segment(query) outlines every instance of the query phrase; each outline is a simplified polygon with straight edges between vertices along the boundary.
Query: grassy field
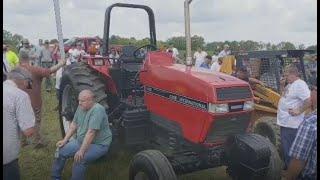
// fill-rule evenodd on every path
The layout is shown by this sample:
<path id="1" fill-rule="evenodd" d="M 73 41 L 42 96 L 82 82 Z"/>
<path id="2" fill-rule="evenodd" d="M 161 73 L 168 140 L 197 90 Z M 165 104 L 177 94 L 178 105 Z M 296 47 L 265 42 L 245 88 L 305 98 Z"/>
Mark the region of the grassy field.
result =
<path id="1" fill-rule="evenodd" d="M 37 150 L 33 149 L 33 145 L 29 145 L 21 149 L 19 161 L 22 180 L 49 180 L 51 167 L 53 161 L 55 149 L 55 143 L 62 138 L 61 137 L 58 120 L 58 112 L 53 110 L 56 105 L 57 101 L 53 90 L 51 93 L 43 92 L 43 112 L 42 127 L 41 131 L 45 138 L 45 139 L 49 141 L 49 145 L 45 148 Z M 108 159 L 103 159 L 94 164 L 90 165 L 87 174 L 87 179 L 94 180 L 128 180 L 128 168 L 130 160 L 133 154 L 125 151 L 120 151 L 117 155 Z M 225 167 L 210 169 L 186 175 L 179 177 L 179 180 L 218 180 L 229 179 L 225 172 Z M 70 159 L 67 163 L 63 173 L 63 179 L 66 180 L 71 178 L 71 174 L 72 160 Z"/>

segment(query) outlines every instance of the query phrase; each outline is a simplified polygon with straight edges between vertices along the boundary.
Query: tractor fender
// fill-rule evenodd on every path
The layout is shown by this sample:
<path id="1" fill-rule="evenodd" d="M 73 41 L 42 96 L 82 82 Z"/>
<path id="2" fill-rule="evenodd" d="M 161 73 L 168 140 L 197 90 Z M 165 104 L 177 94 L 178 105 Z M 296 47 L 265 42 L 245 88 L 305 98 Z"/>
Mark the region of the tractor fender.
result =
<path id="1" fill-rule="evenodd" d="M 252 179 L 267 180 L 271 179 L 276 180 L 280 180 L 281 176 L 282 162 L 276 149 L 274 145 L 266 138 L 260 135 L 256 134 L 242 134 L 228 137 L 228 138 L 225 144 L 225 156 L 228 168 L 227 171 L 232 178 L 241 180 L 244 179 Z"/>
<path id="2" fill-rule="evenodd" d="M 105 65 L 103 66 L 95 66 L 92 61 L 94 60 L 94 58 L 88 57 L 86 57 L 88 64 L 89 67 L 95 71 L 101 76 L 105 79 L 106 83 L 106 92 L 110 92 L 112 94 L 117 95 L 117 89 L 115 84 L 111 77 L 109 71 L 109 67 L 110 69 L 111 65 L 108 60 L 107 61 L 105 57 L 100 57 L 105 60 Z"/>

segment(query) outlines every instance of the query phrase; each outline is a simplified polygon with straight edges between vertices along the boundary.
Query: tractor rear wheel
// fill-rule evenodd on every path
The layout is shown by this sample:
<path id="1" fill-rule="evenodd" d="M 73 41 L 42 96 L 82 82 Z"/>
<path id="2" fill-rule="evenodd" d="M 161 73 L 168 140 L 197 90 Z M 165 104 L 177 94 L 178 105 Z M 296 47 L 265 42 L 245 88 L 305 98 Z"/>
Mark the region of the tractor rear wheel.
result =
<path id="1" fill-rule="evenodd" d="M 133 159 L 130 164 L 129 175 L 129 180 L 177 180 L 176 175 L 169 161 L 160 151 L 156 150 L 147 150 L 140 152 L 133 157 Z"/>
<path id="2" fill-rule="evenodd" d="M 78 96 L 81 91 L 85 89 L 88 89 L 94 92 L 96 98 L 96 102 L 100 103 L 102 105 L 108 110 L 107 96 L 106 91 L 106 83 L 102 77 L 98 73 L 92 69 L 85 63 L 75 63 L 68 66 L 64 69 L 63 74 L 61 79 L 60 90 L 62 95 L 59 101 L 60 107 L 60 118 L 59 116 L 60 122 L 60 127 L 62 136 L 64 137 L 70 123 L 73 119 L 73 117 L 78 105 Z"/>
<path id="3" fill-rule="evenodd" d="M 276 147 L 276 148 L 282 158 L 282 152 L 280 134 L 280 128 L 278 124 L 277 126 L 277 122 L 276 117 L 268 116 L 263 116 L 255 121 L 252 129 L 253 131 L 253 133 L 258 134 L 265 137 L 269 139 L 272 144 Z"/>
<path id="4" fill-rule="evenodd" d="M 281 172 L 283 164 L 277 151 L 276 147 L 271 143 L 269 139 L 257 134 L 250 134 L 249 138 L 245 138 L 247 142 L 257 142 L 265 148 L 269 149 L 270 153 L 268 157 L 264 155 L 267 151 L 260 151 L 260 153 L 257 157 L 255 153 L 249 154 L 246 148 L 252 145 L 245 143 L 245 141 L 241 141 L 233 140 L 233 144 L 229 144 L 227 147 L 228 165 L 227 172 L 233 180 L 281 180 Z M 268 161 L 267 169 L 258 168 L 256 172 L 251 167 L 257 167 L 263 164 L 256 164 L 259 163 L 266 163 L 265 158 L 268 158 Z M 256 158 L 250 160 L 252 154 Z M 242 163 L 246 161 L 248 159 L 247 163 Z M 246 160 L 243 159 L 245 156 Z"/>
<path id="5" fill-rule="evenodd" d="M 271 153 L 270 158 L 269 164 L 269 168 L 268 172 L 263 179 L 268 180 L 270 179 L 275 180 L 280 180 L 281 178 L 281 172 L 283 165 L 283 163 L 281 159 L 277 150 L 276 146 L 275 146 L 269 141 L 267 141 L 267 143 L 269 147 Z"/>

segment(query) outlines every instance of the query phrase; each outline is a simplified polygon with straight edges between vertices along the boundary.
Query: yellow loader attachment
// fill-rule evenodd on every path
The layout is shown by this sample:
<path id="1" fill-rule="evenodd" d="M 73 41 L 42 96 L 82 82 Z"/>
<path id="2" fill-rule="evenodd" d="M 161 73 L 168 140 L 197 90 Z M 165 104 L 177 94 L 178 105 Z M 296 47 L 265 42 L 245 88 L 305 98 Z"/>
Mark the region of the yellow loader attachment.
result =
<path id="1" fill-rule="evenodd" d="M 272 109 L 273 108 L 277 109 L 279 100 L 280 100 L 280 94 L 278 93 L 272 89 L 265 86 L 259 84 L 255 84 L 253 88 L 254 89 L 253 91 L 255 96 L 259 97 L 259 99 L 260 99 L 273 105 Z"/>

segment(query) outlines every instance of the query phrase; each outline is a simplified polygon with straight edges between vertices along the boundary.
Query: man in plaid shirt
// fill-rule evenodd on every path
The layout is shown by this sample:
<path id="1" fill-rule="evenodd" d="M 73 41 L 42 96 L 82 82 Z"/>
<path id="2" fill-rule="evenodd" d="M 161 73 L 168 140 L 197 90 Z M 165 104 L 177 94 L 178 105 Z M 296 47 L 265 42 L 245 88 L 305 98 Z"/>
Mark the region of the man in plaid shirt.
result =
<path id="1" fill-rule="evenodd" d="M 312 109 L 314 110 L 310 115 L 306 116 L 304 120 L 299 127 L 296 137 L 291 147 L 289 154 L 291 160 L 286 173 L 286 179 L 292 180 L 294 179 L 313 180 L 317 179 L 317 83 L 316 81 L 312 83 L 311 90 L 311 95 Z"/>

